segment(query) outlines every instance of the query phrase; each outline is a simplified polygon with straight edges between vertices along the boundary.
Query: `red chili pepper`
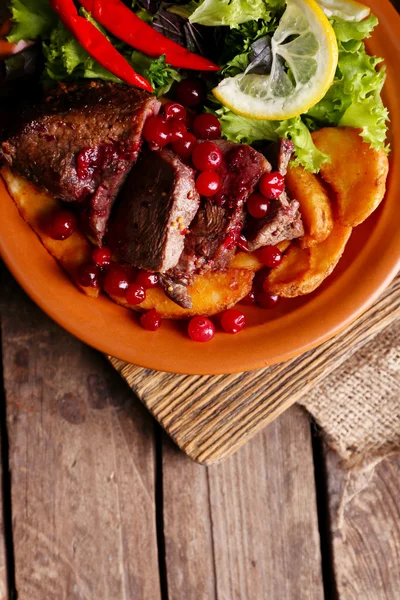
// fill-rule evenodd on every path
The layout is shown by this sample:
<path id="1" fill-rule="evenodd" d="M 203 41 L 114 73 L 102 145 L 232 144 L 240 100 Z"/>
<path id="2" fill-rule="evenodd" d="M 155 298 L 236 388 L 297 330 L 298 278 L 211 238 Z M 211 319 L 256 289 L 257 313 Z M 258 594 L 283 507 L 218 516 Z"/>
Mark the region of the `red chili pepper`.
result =
<path id="1" fill-rule="evenodd" d="M 89 54 L 93 58 L 109 71 L 127 83 L 136 87 L 152 92 L 152 88 L 148 81 L 137 73 L 126 60 L 94 25 L 79 15 L 77 10 L 72 0 L 50 0 L 50 5 L 59 16 L 63 24 L 68 30 L 78 41 Z"/>
<path id="2" fill-rule="evenodd" d="M 11 29 L 12 24 L 11 22 L 11 18 L 9 15 L 0 27 L 0 36 L 6 36 L 9 32 Z"/>
<path id="3" fill-rule="evenodd" d="M 165 55 L 167 64 L 177 67 L 196 70 L 211 71 L 219 70 L 218 66 L 205 58 L 190 52 L 183 47 L 167 38 L 155 30 L 136 15 L 119 0 L 79 0 L 86 10 L 92 14 L 93 18 L 106 28 L 119 39 L 149 56 L 154 57 Z"/>

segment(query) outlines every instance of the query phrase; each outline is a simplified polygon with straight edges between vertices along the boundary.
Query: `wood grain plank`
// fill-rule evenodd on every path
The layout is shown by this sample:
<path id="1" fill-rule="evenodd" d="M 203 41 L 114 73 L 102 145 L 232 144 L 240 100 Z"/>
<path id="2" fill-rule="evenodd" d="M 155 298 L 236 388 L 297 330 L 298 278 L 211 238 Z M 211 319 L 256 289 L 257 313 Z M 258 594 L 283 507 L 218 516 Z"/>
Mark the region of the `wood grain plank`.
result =
<path id="1" fill-rule="evenodd" d="M 8 591 L 7 570 L 5 536 L 4 528 L 3 499 L 3 489 L 2 491 L 3 475 L 2 469 L 3 467 L 0 460 L 0 600 L 8 600 Z M 2 397 L 2 392 L 0 389 L 0 402 L 5 401 Z M 1 433 L 0 436 L 0 447 L 1 449 L 2 440 Z"/>
<path id="2" fill-rule="evenodd" d="M 326 464 L 328 475 L 329 508 L 331 524 L 333 558 L 338 600 L 398 600 L 400 592 L 400 500 L 399 491 L 400 469 L 400 457 L 387 459 L 362 471 L 348 471 L 342 468 L 337 455 L 330 450 L 326 454 Z"/>
<path id="3" fill-rule="evenodd" d="M 12 485 L 13 525 L 16 586 L 19 600 L 130 600 L 134 598 L 160 598 L 155 516 L 155 462 L 154 431 L 152 420 L 124 383 L 109 367 L 102 357 L 59 328 L 31 303 L 7 274 L 3 272 L 2 299 L 2 337 Z"/>
<path id="4" fill-rule="evenodd" d="M 211 516 L 210 511 L 208 473 L 204 467 L 191 461 L 174 446 L 170 439 L 165 436 L 163 444 L 163 512 L 165 547 L 165 557 L 167 570 L 168 600 L 213 600 L 215 596 L 215 578 L 213 558 L 213 546 Z"/>
<path id="5" fill-rule="evenodd" d="M 272 367 L 239 375 L 200 376 L 178 375 L 144 369 L 110 357 L 109 360 L 180 448 L 194 460 L 206 464 L 212 464 L 230 456 L 256 433 L 313 388 L 373 337 L 400 317 L 400 278 L 399 276 L 377 302 L 346 330 L 317 348 L 299 357 Z"/>
<path id="6" fill-rule="evenodd" d="M 191 462 L 168 441 L 164 446 L 163 469 L 164 499 L 164 526 L 169 600 L 287 600 L 292 599 L 323 600 L 323 590 L 314 480 L 314 473 L 309 418 L 297 407 L 293 407 L 235 455 L 219 465 L 205 468 Z"/>

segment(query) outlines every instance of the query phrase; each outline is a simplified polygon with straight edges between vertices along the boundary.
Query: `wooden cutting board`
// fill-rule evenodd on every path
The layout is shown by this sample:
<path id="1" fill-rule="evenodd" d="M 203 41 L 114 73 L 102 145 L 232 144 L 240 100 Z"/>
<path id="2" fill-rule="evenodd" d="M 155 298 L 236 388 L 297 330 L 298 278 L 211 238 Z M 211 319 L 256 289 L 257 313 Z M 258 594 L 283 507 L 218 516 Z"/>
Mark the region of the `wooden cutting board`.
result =
<path id="1" fill-rule="evenodd" d="M 400 317 L 400 275 L 376 303 L 346 330 L 317 348 L 284 363 L 259 370 L 240 374 L 200 376 L 173 374 L 146 369 L 109 357 L 111 363 L 178 446 L 193 460 L 203 464 L 213 464 L 230 456 L 255 434 L 308 392 L 337 368 L 362 346 Z"/>

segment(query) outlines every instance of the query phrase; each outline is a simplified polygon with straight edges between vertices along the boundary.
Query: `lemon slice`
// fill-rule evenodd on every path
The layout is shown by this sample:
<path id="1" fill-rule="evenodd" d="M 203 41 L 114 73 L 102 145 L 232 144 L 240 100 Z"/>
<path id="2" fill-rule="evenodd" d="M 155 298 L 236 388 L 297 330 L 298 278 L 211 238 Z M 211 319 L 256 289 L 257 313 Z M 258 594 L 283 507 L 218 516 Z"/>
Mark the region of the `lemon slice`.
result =
<path id="1" fill-rule="evenodd" d="M 234 112 L 243 116 L 257 119 L 278 120 L 290 118 L 303 113 L 313 106 L 325 95 L 334 78 L 338 57 L 338 48 L 335 34 L 326 16 L 314 0 L 287 0 L 287 8 L 271 41 L 272 59 L 271 73 L 267 75 L 253 74 L 241 74 L 222 80 L 212 93 L 224 105 Z"/>
<path id="2" fill-rule="evenodd" d="M 337 17 L 347 21 L 358 22 L 369 16 L 370 12 L 370 8 L 354 0 L 316 0 L 321 7 L 327 17 Z"/>

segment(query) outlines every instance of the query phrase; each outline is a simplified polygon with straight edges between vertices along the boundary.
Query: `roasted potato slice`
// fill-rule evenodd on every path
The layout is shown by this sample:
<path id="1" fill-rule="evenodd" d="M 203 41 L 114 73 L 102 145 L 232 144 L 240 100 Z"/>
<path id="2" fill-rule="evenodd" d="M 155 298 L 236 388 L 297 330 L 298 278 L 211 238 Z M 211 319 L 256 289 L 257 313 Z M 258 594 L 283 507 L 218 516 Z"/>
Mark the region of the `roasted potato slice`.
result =
<path id="1" fill-rule="evenodd" d="M 319 177 L 307 171 L 302 166 L 290 166 L 285 179 L 287 188 L 291 197 L 297 200 L 300 204 L 300 210 L 305 229 L 305 234 L 300 240 L 300 245 L 305 248 L 325 240 L 329 235 L 333 228 L 334 223 L 333 218 L 331 202 L 327 194 Z"/>
<path id="2" fill-rule="evenodd" d="M 275 246 L 282 252 L 280 253 L 285 253 L 287 249 L 288 249 L 292 242 L 292 240 L 284 240 L 280 242 Z"/>
<path id="3" fill-rule="evenodd" d="M 345 127 L 323 128 L 313 133 L 312 137 L 317 148 L 331 157 L 331 162 L 322 165 L 320 174 L 336 193 L 338 217 L 340 223 L 345 226 L 355 227 L 368 218 L 384 198 L 388 171 L 388 159 L 384 150 L 375 150 L 361 138 L 357 129 Z"/>
<path id="4" fill-rule="evenodd" d="M 61 202 L 43 191 L 39 190 L 36 186 L 25 179 L 13 173 L 9 168 L 4 166 L 0 172 L 7 186 L 9 192 L 23 218 L 40 238 L 44 246 L 53 257 L 57 259 L 68 274 L 73 279 L 79 266 L 91 261 L 92 246 L 84 235 L 76 230 L 69 238 L 63 241 L 54 240 L 47 235 L 43 224 L 52 214 L 61 208 Z M 96 297 L 100 294 L 98 288 L 77 286 L 89 296 Z"/>
<path id="5" fill-rule="evenodd" d="M 324 241 L 307 248 L 302 248 L 292 245 L 277 268 L 271 270 L 268 276 L 266 285 L 269 293 L 289 298 L 307 294 L 313 292 L 333 271 L 341 257 L 351 233 L 352 228 L 341 225 L 337 223 L 328 237 Z"/>
<path id="6" fill-rule="evenodd" d="M 132 307 L 123 299 L 116 297 L 111 298 L 118 303 L 134 310 L 142 311 L 154 308 L 165 318 L 176 319 L 191 317 L 197 315 L 213 315 L 233 306 L 249 293 L 251 289 L 254 272 L 247 269 L 236 269 L 230 268 L 225 271 L 204 274 L 196 276 L 193 284 L 188 289 L 193 305 L 192 309 L 183 309 L 166 296 L 165 292 L 159 288 L 148 289 L 145 301 L 138 305 Z"/>
<path id="7" fill-rule="evenodd" d="M 262 269 L 264 266 L 257 256 L 257 252 L 250 253 L 239 251 L 232 259 L 229 268 L 244 269 L 256 272 Z M 283 254 L 291 244 L 291 240 L 286 240 L 279 242 L 276 246 Z"/>
<path id="8" fill-rule="evenodd" d="M 230 263 L 229 267 L 237 269 L 244 269 L 252 271 L 257 271 L 263 268 L 263 264 L 260 262 L 255 253 L 240 252 L 235 254 Z"/>
<path id="9" fill-rule="evenodd" d="M 285 297 L 293 297 L 298 296 L 297 289 L 305 276 L 309 271 L 311 266 L 310 255 L 309 249 L 303 249 L 296 245 L 292 245 L 285 254 L 280 265 L 271 270 L 265 283 L 264 288 L 273 294 Z"/>

